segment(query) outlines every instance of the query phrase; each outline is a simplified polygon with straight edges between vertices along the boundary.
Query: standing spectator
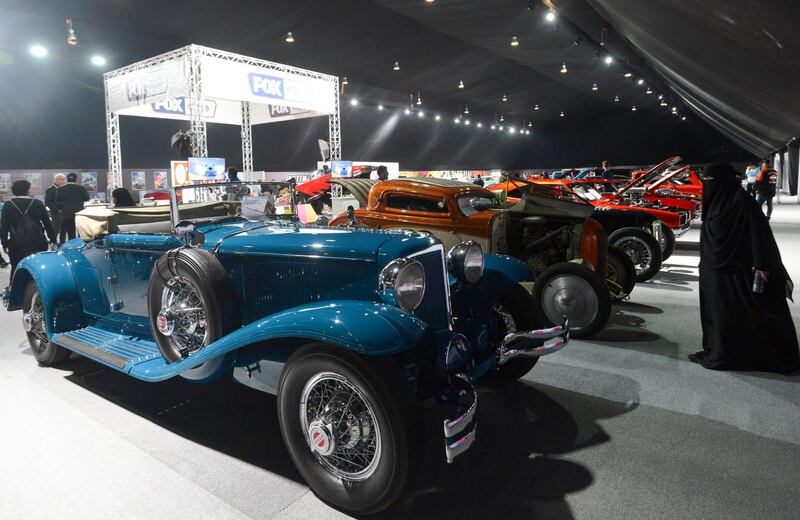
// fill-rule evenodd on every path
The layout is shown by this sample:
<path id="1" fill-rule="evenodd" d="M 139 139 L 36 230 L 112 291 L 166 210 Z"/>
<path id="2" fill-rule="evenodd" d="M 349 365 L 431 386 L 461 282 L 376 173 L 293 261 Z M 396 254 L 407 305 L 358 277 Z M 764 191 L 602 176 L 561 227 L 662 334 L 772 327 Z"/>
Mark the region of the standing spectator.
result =
<path id="1" fill-rule="evenodd" d="M 76 235 L 75 220 L 75 214 L 83 209 L 85 202 L 90 200 L 90 196 L 85 187 L 77 184 L 77 173 L 69 173 L 66 178 L 67 183 L 57 189 L 56 196 L 56 204 L 59 208 L 61 212 L 61 223 L 59 231 L 59 243 L 63 243 L 68 239 L 74 239 Z"/>
<path id="2" fill-rule="evenodd" d="M 377 170 L 377 174 L 379 182 L 380 181 L 384 181 L 388 180 L 389 176 L 387 167 L 383 165 L 380 165 Z"/>
<path id="3" fill-rule="evenodd" d="M 797 369 L 800 356 L 797 337 L 787 301 L 791 296 L 793 284 L 782 262 L 779 250 L 771 230 L 757 203 L 742 190 L 736 171 L 730 164 L 715 164 L 706 168 L 703 180 L 703 222 L 700 239 L 699 288 L 701 326 L 703 334 L 702 351 L 689 355 L 690 360 L 710 369 L 727 370 L 763 370 L 787 373 Z"/>
<path id="4" fill-rule="evenodd" d="M 136 205 L 134 200 L 129 190 L 123 187 L 119 187 L 112 191 L 112 200 L 114 207 L 133 207 Z"/>
<path id="5" fill-rule="evenodd" d="M 225 201 L 241 201 L 242 197 L 249 194 L 250 190 L 248 186 L 242 184 L 238 177 L 238 170 L 234 167 L 229 167 L 226 172 L 227 174 L 228 182 L 232 184 L 231 186 L 226 186 L 224 198 Z"/>
<path id="6" fill-rule="evenodd" d="M 601 164 L 601 168 L 599 172 L 599 176 L 604 179 L 609 180 L 613 180 L 614 174 L 610 167 L 610 161 L 604 160 Z M 611 183 L 603 183 L 603 192 L 608 193 L 614 193 L 614 188 Z"/>
<path id="7" fill-rule="evenodd" d="M 473 184 L 477 185 L 481 187 L 484 187 L 485 184 L 480 174 L 479 173 L 473 182 Z"/>
<path id="8" fill-rule="evenodd" d="M 61 210 L 56 201 L 57 190 L 66 183 L 66 176 L 60 173 L 55 175 L 53 184 L 45 191 L 45 205 L 49 210 L 52 221 L 56 230 L 60 230 L 61 224 Z"/>
<path id="9" fill-rule="evenodd" d="M 765 201 L 767 204 L 767 220 L 770 220 L 773 209 L 773 205 L 772 201 L 776 194 L 777 180 L 777 172 L 770 166 L 766 163 L 764 163 L 756 179 L 754 187 L 756 194 L 756 201 L 761 209 Z"/>
<path id="10" fill-rule="evenodd" d="M 747 166 L 745 174 L 747 185 L 747 191 L 751 196 L 755 196 L 755 186 L 756 178 L 758 173 L 758 169 L 756 165 L 752 164 Z"/>
<path id="11" fill-rule="evenodd" d="M 0 238 L 4 251 L 10 256 L 11 268 L 9 280 L 13 279 L 13 275 L 17 265 L 23 258 L 36 252 L 48 250 L 48 238 L 51 243 L 56 244 L 56 234 L 49 216 L 42 202 L 29 196 L 31 183 L 26 180 L 17 180 L 12 185 L 12 191 L 13 197 L 3 207 L 0 219 Z"/>

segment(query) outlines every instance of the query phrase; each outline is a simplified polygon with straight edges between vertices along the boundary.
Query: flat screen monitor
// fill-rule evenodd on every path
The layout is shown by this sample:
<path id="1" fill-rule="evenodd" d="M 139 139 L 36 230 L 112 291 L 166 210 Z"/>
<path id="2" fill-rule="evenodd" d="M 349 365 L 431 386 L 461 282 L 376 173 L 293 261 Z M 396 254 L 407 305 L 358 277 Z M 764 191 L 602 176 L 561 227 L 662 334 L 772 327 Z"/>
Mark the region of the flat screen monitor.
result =
<path id="1" fill-rule="evenodd" d="M 225 162 L 223 158 L 191 157 L 188 159 L 189 181 L 224 181 L 226 177 Z"/>

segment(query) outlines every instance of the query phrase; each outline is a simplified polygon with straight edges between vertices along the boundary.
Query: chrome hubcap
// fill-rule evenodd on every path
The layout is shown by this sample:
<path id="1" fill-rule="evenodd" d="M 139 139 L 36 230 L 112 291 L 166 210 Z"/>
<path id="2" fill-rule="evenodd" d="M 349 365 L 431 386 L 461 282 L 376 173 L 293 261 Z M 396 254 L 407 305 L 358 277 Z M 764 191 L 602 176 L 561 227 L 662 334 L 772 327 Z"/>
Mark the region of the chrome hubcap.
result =
<path id="1" fill-rule="evenodd" d="M 31 301 L 31 305 L 27 312 L 23 312 L 23 323 L 24 329 L 30 336 L 32 346 L 41 350 L 49 341 L 45 328 L 43 304 L 37 290 L 33 295 Z"/>
<path id="2" fill-rule="evenodd" d="M 618 241 L 615 245 L 624 251 L 631 259 L 635 267 L 636 273 L 639 274 L 649 268 L 652 263 L 652 256 L 649 248 L 645 242 L 639 237 L 627 237 Z"/>
<path id="3" fill-rule="evenodd" d="M 162 307 L 156 319 L 156 325 L 160 333 L 171 338 L 177 345 L 184 358 L 203 347 L 206 343 L 208 333 L 205 309 L 198 291 L 188 279 L 178 276 L 169 280 L 163 290 L 162 297 Z"/>
<path id="4" fill-rule="evenodd" d="M 568 318 L 571 328 L 578 329 L 589 326 L 597 315 L 599 303 L 597 296 L 590 284 L 581 278 L 570 275 L 561 275 L 554 278 L 549 281 L 542 292 L 542 307 L 547 319 L 554 323 L 562 323 L 564 315 Z"/>
<path id="5" fill-rule="evenodd" d="M 306 384 L 301 394 L 300 411 L 301 425 L 310 449 L 324 468 L 335 476 L 346 480 L 357 481 L 369 478 L 376 471 L 381 451 L 381 437 L 374 413 L 364 395 L 351 383 L 341 375 L 330 372 L 315 374 Z"/>

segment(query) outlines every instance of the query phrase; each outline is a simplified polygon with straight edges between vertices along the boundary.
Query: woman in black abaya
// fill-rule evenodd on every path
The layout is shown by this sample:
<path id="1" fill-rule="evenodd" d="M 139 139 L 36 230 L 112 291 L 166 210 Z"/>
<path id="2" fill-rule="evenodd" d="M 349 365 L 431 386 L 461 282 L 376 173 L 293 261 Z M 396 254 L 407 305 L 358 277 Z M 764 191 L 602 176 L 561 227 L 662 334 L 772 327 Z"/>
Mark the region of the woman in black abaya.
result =
<path id="1" fill-rule="evenodd" d="M 767 221 L 757 204 L 741 187 L 736 170 L 729 164 L 715 164 L 705 168 L 703 184 L 702 226 L 700 244 L 700 305 L 703 336 L 703 351 L 690 355 L 689 359 L 710 369 L 759 370 L 787 373 L 797 370 L 800 357 L 797 337 L 786 299 L 791 299 L 793 284 L 782 263 L 779 251 Z M 754 276 L 760 276 L 764 282 L 764 293 L 753 292 Z"/>

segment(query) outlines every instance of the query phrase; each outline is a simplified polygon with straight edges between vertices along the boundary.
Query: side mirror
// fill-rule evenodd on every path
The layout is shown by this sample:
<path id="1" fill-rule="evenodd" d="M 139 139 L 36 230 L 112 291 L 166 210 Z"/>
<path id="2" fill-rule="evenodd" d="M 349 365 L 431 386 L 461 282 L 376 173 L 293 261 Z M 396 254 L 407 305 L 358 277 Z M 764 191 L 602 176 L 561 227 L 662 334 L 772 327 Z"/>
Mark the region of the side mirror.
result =
<path id="1" fill-rule="evenodd" d="M 318 226 L 324 227 L 329 225 L 329 219 L 325 216 L 318 216 L 315 223 Z"/>
<path id="2" fill-rule="evenodd" d="M 470 199 L 470 204 L 474 209 L 478 211 L 482 211 L 488 209 L 492 206 L 492 202 L 488 199 L 484 197 L 474 197 Z"/>

